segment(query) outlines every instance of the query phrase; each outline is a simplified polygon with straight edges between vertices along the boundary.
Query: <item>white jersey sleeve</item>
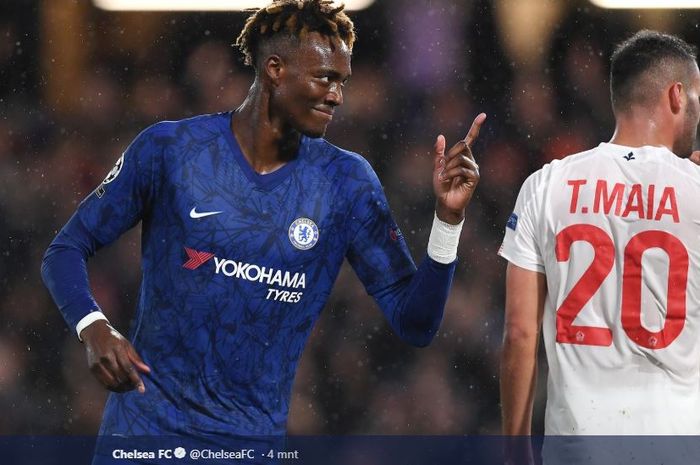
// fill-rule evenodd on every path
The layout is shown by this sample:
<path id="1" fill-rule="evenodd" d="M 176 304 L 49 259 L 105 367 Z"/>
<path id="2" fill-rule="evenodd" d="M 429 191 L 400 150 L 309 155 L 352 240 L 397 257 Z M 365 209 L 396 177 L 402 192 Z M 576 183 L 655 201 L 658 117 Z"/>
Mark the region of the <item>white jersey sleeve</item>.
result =
<path id="1" fill-rule="evenodd" d="M 545 269 L 537 238 L 539 220 L 537 215 L 541 209 L 541 201 L 537 195 L 537 182 L 541 177 L 541 170 L 528 177 L 521 187 L 514 210 L 509 217 L 506 226 L 504 239 L 498 254 L 519 267 L 529 270 L 544 273 Z"/>

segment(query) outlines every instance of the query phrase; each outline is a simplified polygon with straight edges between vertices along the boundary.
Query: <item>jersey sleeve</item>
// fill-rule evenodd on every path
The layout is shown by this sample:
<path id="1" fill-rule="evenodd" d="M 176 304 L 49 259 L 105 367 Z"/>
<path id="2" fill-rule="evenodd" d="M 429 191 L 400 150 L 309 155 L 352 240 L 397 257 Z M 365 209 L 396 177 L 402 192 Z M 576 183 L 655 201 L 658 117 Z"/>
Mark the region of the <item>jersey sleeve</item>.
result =
<path id="1" fill-rule="evenodd" d="M 351 237 L 347 254 L 348 260 L 370 295 L 375 299 L 395 333 L 407 343 L 420 347 L 428 345 L 438 330 L 456 266 L 456 260 L 449 264 L 439 263 L 426 256 L 417 269 L 411 256 L 404 238 L 392 217 L 380 182 L 367 162 L 362 160 L 361 170 L 349 177 L 351 183 L 357 183 L 352 196 L 357 199 L 350 210 L 348 231 Z"/>
<path id="2" fill-rule="evenodd" d="M 162 151 L 157 131 L 151 127 L 140 134 L 119 158 L 115 165 L 98 188 L 82 201 L 75 213 L 57 235 L 48 248 L 44 256 L 41 269 L 42 277 L 62 315 L 71 329 L 75 331 L 79 322 L 92 312 L 100 310 L 91 293 L 88 280 L 86 262 L 99 248 L 112 242 L 141 219 L 149 207 L 157 187 L 157 168 L 159 156 Z"/>
<path id="3" fill-rule="evenodd" d="M 368 162 L 362 159 L 358 167 L 349 174 L 346 182 L 352 186 L 351 198 L 355 199 L 348 217 L 349 247 L 347 253 L 348 260 L 369 294 L 373 295 L 378 291 L 387 287 L 414 273 L 416 268 L 402 234 L 393 219 L 381 184 Z"/>
<path id="4" fill-rule="evenodd" d="M 158 185 L 159 163 L 161 158 L 163 137 L 160 136 L 159 125 L 154 125 L 140 133 L 119 158 L 114 166 L 100 185 L 81 203 L 76 214 L 87 230 L 93 235 L 99 247 L 111 243 L 140 220 L 150 204 Z"/>
<path id="5" fill-rule="evenodd" d="M 510 262 L 524 269 L 544 273 L 544 262 L 538 242 L 538 225 L 540 221 L 541 207 L 541 193 L 538 189 L 537 182 L 540 177 L 541 171 L 533 174 L 525 180 L 521 188 L 513 211 L 507 220 L 504 238 L 498 254 Z"/>

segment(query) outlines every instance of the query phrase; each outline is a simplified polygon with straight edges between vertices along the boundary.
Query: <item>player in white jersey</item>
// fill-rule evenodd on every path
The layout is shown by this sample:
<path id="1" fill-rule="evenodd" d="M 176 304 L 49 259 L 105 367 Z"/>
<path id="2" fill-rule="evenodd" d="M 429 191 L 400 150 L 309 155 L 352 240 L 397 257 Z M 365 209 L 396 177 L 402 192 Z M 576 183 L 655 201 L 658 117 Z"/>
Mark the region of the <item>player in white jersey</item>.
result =
<path id="1" fill-rule="evenodd" d="M 696 49 L 676 37 L 643 30 L 618 46 L 611 60 L 611 97 L 617 125 L 611 142 L 548 164 L 525 180 L 507 225 L 500 255 L 507 259 L 505 331 L 501 364 L 501 398 L 504 435 L 523 436 L 530 435 L 539 333 L 543 334 L 549 369 L 545 423 L 545 435 L 700 435 L 700 177 L 700 168 L 689 160 L 700 117 L 700 75 L 696 61 Z"/>

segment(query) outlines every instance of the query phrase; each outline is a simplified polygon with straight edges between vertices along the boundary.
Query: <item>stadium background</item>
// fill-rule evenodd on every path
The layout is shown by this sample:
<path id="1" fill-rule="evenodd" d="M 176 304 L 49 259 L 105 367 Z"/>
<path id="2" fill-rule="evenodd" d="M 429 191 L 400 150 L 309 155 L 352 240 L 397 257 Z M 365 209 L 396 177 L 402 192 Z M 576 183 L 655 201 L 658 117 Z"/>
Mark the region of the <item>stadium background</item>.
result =
<path id="1" fill-rule="evenodd" d="M 523 178 L 547 161 L 591 147 L 611 137 L 613 126 L 607 87 L 608 57 L 614 44 L 643 26 L 678 34 L 693 44 L 700 44 L 700 14 L 695 10 L 612 11 L 596 8 L 586 0 L 477 0 L 456 2 L 443 0 L 379 0 L 367 10 L 352 13 L 359 37 L 354 53 L 353 76 L 327 136 L 331 142 L 364 155 L 373 165 L 383 183 L 396 219 L 418 261 L 424 254 L 432 216 L 430 148 L 439 131 L 452 143 L 463 136 L 476 113 L 484 110 L 489 116 L 475 149 L 482 176 L 477 195 L 469 207 L 459 252 L 460 261 L 442 327 L 434 343 L 426 349 L 413 349 L 395 337 L 349 267 L 344 266 L 330 300 L 308 344 L 296 378 L 288 430 L 296 434 L 491 434 L 499 432 L 498 361 L 502 330 L 504 262 L 496 256 L 507 217 Z M 93 434 L 97 431 L 106 394 L 87 370 L 83 346 L 70 334 L 42 284 L 38 274 L 42 252 L 82 198 L 98 185 L 133 136 L 152 122 L 235 108 L 245 94 L 252 77 L 231 45 L 245 20 L 243 13 L 114 13 L 97 10 L 86 0 L 18 0 L 0 5 L 0 362 L 0 434 Z M 98 301 L 115 326 L 126 334 L 139 286 L 139 235 L 137 227 L 90 262 L 91 281 Z M 541 431 L 543 382 L 539 382 L 537 430 Z"/>

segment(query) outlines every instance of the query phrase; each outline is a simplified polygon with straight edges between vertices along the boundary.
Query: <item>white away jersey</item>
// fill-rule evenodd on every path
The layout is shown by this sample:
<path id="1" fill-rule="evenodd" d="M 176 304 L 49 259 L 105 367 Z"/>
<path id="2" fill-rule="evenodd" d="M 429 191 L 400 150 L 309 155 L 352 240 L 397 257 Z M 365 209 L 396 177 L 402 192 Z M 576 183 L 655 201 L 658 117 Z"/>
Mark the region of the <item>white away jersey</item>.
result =
<path id="1" fill-rule="evenodd" d="M 700 167 L 664 148 L 648 147 L 634 148 L 602 143 L 597 148 L 552 162 L 530 176 L 522 186 L 499 254 L 519 267 L 545 273 L 548 292 L 544 309 L 543 330 L 549 368 L 545 433 L 549 435 L 633 435 L 700 434 L 700 214 Z"/>

